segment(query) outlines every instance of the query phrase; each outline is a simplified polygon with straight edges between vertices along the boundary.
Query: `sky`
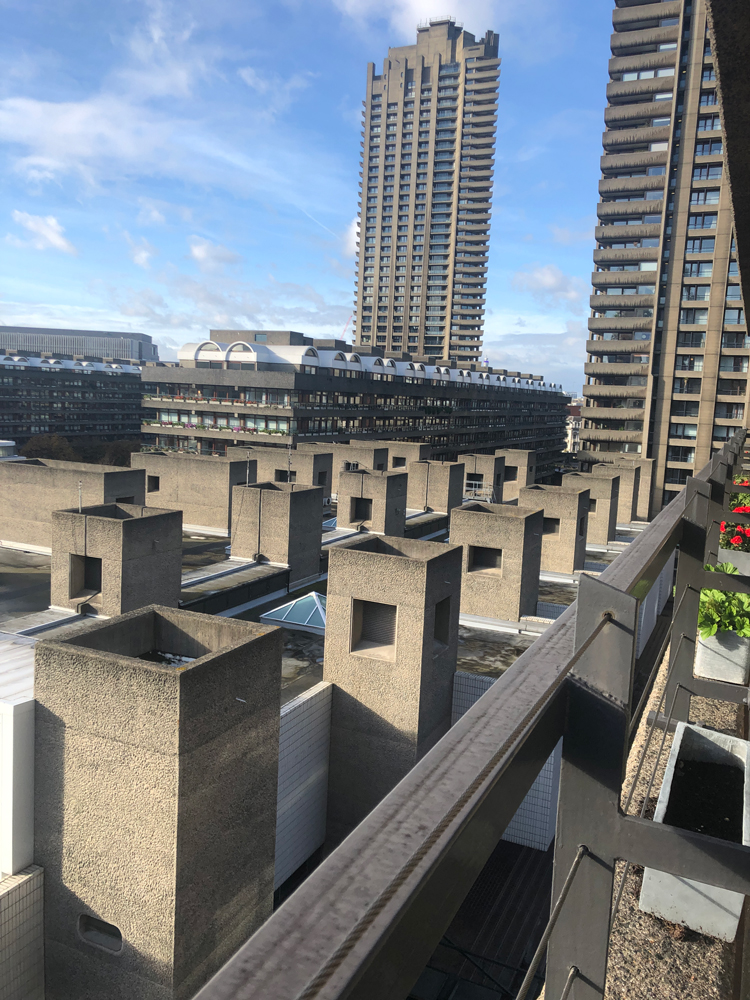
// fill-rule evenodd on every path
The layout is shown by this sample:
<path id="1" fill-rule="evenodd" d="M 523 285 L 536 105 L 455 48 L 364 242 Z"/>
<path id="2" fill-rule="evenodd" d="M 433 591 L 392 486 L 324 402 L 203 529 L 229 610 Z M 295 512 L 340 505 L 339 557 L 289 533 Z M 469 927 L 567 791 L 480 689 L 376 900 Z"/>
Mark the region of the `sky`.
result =
<path id="1" fill-rule="evenodd" d="M 163 359 L 175 358 L 178 346 L 207 337 L 209 329 L 295 329 L 313 336 L 351 336 L 361 113 L 367 62 L 381 66 L 389 46 L 414 43 L 417 22 L 447 13 L 425 0 L 109 0 L 0 0 L 0 324 L 145 332 L 153 336 Z M 489 28 L 497 32 L 502 60 L 484 352 L 492 365 L 534 372 L 576 394 L 581 389 L 611 19 L 610 4 L 597 0 L 464 0 L 450 12 L 479 38 Z"/>

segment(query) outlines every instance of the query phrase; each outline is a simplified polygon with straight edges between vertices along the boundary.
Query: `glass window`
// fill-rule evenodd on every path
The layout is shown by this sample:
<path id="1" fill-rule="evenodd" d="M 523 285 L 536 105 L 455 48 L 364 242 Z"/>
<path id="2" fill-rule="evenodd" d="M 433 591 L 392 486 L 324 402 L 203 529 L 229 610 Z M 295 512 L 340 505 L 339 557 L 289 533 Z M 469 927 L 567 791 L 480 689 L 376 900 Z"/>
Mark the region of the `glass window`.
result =
<path id="1" fill-rule="evenodd" d="M 688 225 L 689 228 L 707 228 L 712 229 L 717 227 L 717 214 L 713 213 L 711 214 L 698 214 L 690 215 Z"/>
<path id="2" fill-rule="evenodd" d="M 693 191 L 691 194 L 691 205 L 714 204 L 719 204 L 720 189 L 708 189 L 704 190 Z"/>
<path id="3" fill-rule="evenodd" d="M 685 262 L 683 274 L 687 277 L 711 277 L 712 273 L 713 263 L 709 261 L 705 262 Z"/>
<path id="4" fill-rule="evenodd" d="M 682 324 L 693 325 L 707 325 L 708 309 L 700 308 L 691 308 L 689 309 L 681 309 L 679 322 Z"/>
<path id="5" fill-rule="evenodd" d="M 700 117 L 698 120 L 697 131 L 717 131 L 721 129 L 721 124 L 719 114 L 706 117 Z"/>
<path id="6" fill-rule="evenodd" d="M 713 253 L 715 248 L 715 238 L 696 238 L 686 240 L 686 253 L 690 254 L 695 253 Z"/>
<path id="7" fill-rule="evenodd" d="M 726 308 L 724 316 L 724 325 L 741 325 L 745 323 L 744 313 L 744 309 L 740 308 Z"/>
<path id="8" fill-rule="evenodd" d="M 697 142 L 696 145 L 695 155 L 697 156 L 718 155 L 723 153 L 723 140 L 712 140 L 710 141 Z"/>
<path id="9" fill-rule="evenodd" d="M 691 285 L 683 286 L 682 297 L 683 301 L 708 301 L 710 296 L 710 285 Z"/>
<path id="10" fill-rule="evenodd" d="M 669 437 L 695 439 L 697 436 L 697 424 L 687 423 L 670 423 Z"/>

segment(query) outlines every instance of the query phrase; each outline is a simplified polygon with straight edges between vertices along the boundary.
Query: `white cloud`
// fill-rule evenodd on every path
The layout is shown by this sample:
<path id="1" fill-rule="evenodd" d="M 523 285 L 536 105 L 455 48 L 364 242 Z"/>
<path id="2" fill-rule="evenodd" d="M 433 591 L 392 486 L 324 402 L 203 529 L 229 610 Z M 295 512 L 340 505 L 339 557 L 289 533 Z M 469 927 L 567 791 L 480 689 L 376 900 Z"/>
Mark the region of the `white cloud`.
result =
<path id="1" fill-rule="evenodd" d="M 549 308 L 565 307 L 575 312 L 579 312 L 582 306 L 586 285 L 581 279 L 574 276 L 566 275 L 560 268 L 553 264 L 533 266 L 529 271 L 516 271 L 511 282 L 516 290 L 529 292 L 535 300 Z"/>
<path id="2" fill-rule="evenodd" d="M 149 269 L 151 258 L 156 255 L 157 251 L 143 236 L 139 241 L 135 241 L 126 230 L 124 236 L 130 248 L 131 258 L 136 265 L 145 269 Z"/>
<path id="3" fill-rule="evenodd" d="M 255 68 L 249 66 L 238 69 L 238 74 L 245 84 L 264 98 L 261 109 L 266 116 L 271 117 L 285 110 L 293 101 L 295 94 L 305 89 L 309 84 L 309 75 L 293 74 L 289 79 L 284 80 L 276 74 L 265 76 L 258 72 Z"/>
<path id="4" fill-rule="evenodd" d="M 205 272 L 212 272 L 221 271 L 225 265 L 235 263 L 241 259 L 239 255 L 219 244 L 215 244 L 206 239 L 193 235 L 190 239 L 190 254 L 193 260 L 197 262 L 200 269 Z"/>
<path id="5" fill-rule="evenodd" d="M 577 321 L 566 321 L 563 330 L 552 332 L 539 329 L 537 317 L 529 317 L 513 324 L 523 328 L 523 332 L 489 333 L 485 339 L 484 351 L 490 359 L 490 365 L 543 376 L 545 381 L 562 384 L 566 390 L 579 393 L 584 380 L 583 372 L 586 334 L 584 324 Z"/>
<path id="6" fill-rule="evenodd" d="M 594 234 L 595 219 L 593 218 L 578 228 L 553 225 L 549 227 L 552 233 L 554 242 L 566 245 L 572 245 L 579 242 L 587 242 L 593 240 Z"/>
<path id="7" fill-rule="evenodd" d="M 359 227 L 359 220 L 356 216 L 348 226 L 342 240 L 344 256 L 348 258 L 355 258 L 357 250 L 357 244 L 360 232 Z"/>
<path id="8" fill-rule="evenodd" d="M 39 216 L 20 211 L 14 210 L 12 214 L 13 221 L 25 229 L 31 234 L 31 239 L 21 240 L 10 234 L 5 238 L 14 245 L 21 247 L 32 247 L 39 250 L 53 249 L 73 255 L 78 255 L 75 247 L 64 235 L 65 229 L 54 216 Z"/>

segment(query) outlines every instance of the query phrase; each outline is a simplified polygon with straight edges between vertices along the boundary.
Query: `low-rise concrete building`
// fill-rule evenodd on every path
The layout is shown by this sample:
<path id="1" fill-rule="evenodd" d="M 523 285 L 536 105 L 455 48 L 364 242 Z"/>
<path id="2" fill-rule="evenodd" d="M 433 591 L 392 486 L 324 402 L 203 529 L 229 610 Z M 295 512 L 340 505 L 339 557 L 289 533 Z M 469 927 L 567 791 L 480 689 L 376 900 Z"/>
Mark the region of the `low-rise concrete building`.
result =
<path id="1" fill-rule="evenodd" d="M 113 617 L 157 602 L 169 607 L 178 607 L 180 594 L 182 551 L 182 512 L 124 504 L 110 504 L 73 510 L 54 511 L 52 515 L 51 606 Z"/>
<path id="2" fill-rule="evenodd" d="M 637 519 L 637 510 L 640 482 L 640 466 L 606 463 L 597 463 L 591 467 L 592 474 L 599 476 L 619 477 L 619 486 L 617 512 L 617 523 L 628 524 L 632 521 Z"/>
<path id="3" fill-rule="evenodd" d="M 131 468 L 146 471 L 146 505 L 164 508 L 182 510 L 185 530 L 224 535 L 230 533 L 232 492 L 233 486 L 257 481 L 257 461 L 253 455 L 248 463 L 247 453 L 242 457 L 205 456 L 183 453 L 140 452 L 131 455 Z"/>
<path id="4" fill-rule="evenodd" d="M 465 454 L 460 456 L 460 460 L 465 464 L 464 497 L 482 500 L 492 503 L 502 503 L 504 498 L 505 458 L 501 455 Z"/>
<path id="5" fill-rule="evenodd" d="M 267 447 L 257 447 L 252 449 L 252 456 L 257 468 L 257 482 L 291 483 L 322 488 L 322 499 L 330 499 L 332 490 L 333 470 L 333 450 L 308 449 L 303 446 L 295 449 L 283 449 Z"/>
<path id="6" fill-rule="evenodd" d="M 448 513 L 454 508 L 461 505 L 463 498 L 464 466 L 460 463 L 429 461 L 411 462 L 408 468 L 407 508 L 412 509 Z"/>
<path id="7" fill-rule="evenodd" d="M 77 507 L 117 503 L 143 505 L 145 501 L 145 474 L 141 468 L 127 469 L 116 467 L 47 459 L 31 459 L 0 462 L 0 543 L 30 547 L 50 552 L 52 544 L 52 511 Z"/>
<path id="8" fill-rule="evenodd" d="M 503 488 L 503 500 L 506 502 L 518 499 L 519 491 L 534 483 L 536 479 L 536 452 L 532 451 L 512 449 L 499 449 L 495 451 L 495 455 L 504 458 L 505 462 Z"/>
<path id="9" fill-rule="evenodd" d="M 329 568 L 324 679 L 333 682 L 328 801 L 327 839 L 330 847 L 340 842 L 450 728 L 452 689 L 457 653 L 462 551 L 459 546 L 384 536 L 360 540 L 331 550 Z"/>
<path id="10" fill-rule="evenodd" d="M 470 501 L 451 512 L 450 543 L 463 546 L 461 601 L 461 613 L 515 622 L 523 616 L 536 616 L 541 562 L 544 513 L 542 509 L 532 510 L 525 507 Z"/>
<path id="11" fill-rule="evenodd" d="M 605 545 L 616 538 L 619 486 L 620 480 L 618 476 L 600 476 L 593 473 L 572 472 L 561 477 L 561 488 L 577 491 L 583 488 L 589 489 L 589 504 L 586 542 L 590 544 Z"/>
<path id="12" fill-rule="evenodd" d="M 382 446 L 387 447 L 389 455 L 388 469 L 393 470 L 406 469 L 412 462 L 430 460 L 434 449 L 430 444 L 406 441 L 393 441 L 385 440 L 377 442 Z"/>
<path id="13" fill-rule="evenodd" d="M 316 578 L 320 573 L 322 526 L 322 488 L 294 483 L 265 482 L 234 487 L 231 545 L 232 556 L 288 566 L 290 584 Z"/>
<path id="14" fill-rule="evenodd" d="M 406 513 L 408 473 L 377 471 L 361 469 L 357 471 L 342 472 L 339 476 L 337 510 L 337 527 L 355 529 L 402 537 L 404 533 Z"/>
<path id="15" fill-rule="evenodd" d="M 79 1000 L 83 996 L 188 1000 L 272 913 L 279 742 L 281 633 L 274 627 L 152 606 L 82 628 L 68 637 L 38 642 L 35 657 L 36 730 L 35 741 L 36 863 L 44 868 L 46 1000 Z"/>
<path id="16" fill-rule="evenodd" d="M 519 490 L 518 508 L 543 508 L 543 525 L 541 570 L 554 573 L 571 574 L 584 568 L 589 500 L 589 489 L 567 490 L 557 486 L 537 484 Z"/>
<path id="17" fill-rule="evenodd" d="M 361 469 L 371 471 L 387 471 L 389 467 L 389 457 L 388 448 L 379 443 L 370 443 L 354 440 L 348 443 L 305 443 L 299 446 L 300 451 L 316 451 L 326 453 L 332 452 L 333 457 L 332 466 L 332 494 L 337 494 L 339 490 L 339 478 L 342 473 Z"/>

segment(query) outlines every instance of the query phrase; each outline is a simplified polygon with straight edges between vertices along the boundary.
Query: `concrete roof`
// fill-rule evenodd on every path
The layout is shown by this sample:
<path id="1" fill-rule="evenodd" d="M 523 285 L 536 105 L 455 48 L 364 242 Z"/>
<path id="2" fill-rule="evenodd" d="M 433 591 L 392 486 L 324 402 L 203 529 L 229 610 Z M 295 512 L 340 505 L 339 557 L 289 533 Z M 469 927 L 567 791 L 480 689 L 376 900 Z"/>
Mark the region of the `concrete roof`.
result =
<path id="1" fill-rule="evenodd" d="M 0 634 L 0 705 L 14 706 L 34 699 L 34 654 L 35 638 L 8 634 Z"/>

